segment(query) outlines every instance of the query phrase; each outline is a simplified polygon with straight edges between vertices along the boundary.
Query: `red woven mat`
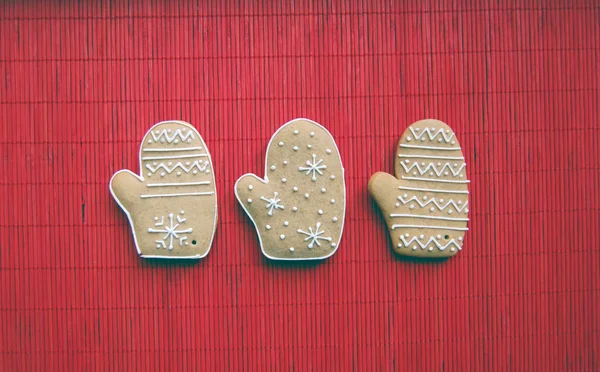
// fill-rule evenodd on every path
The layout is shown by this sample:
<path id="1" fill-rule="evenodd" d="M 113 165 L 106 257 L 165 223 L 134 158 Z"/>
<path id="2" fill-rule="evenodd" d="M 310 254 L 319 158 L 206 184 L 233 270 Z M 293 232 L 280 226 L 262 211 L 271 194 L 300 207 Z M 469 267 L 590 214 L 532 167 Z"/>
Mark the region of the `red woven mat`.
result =
<path id="1" fill-rule="evenodd" d="M 594 1 L 335 1 L 142 2 L 8 2 L 0 5 L 0 118 L 1 124 L 0 239 L 0 371 L 156 370 L 457 370 L 600 370 L 600 327 L 600 107 L 600 8 Z M 320 264 L 281 265 L 262 258 L 255 231 L 234 197 L 233 184 L 242 173 L 262 173 L 267 140 L 280 125 L 296 117 L 308 117 L 325 125 L 336 138 L 347 173 L 348 204 L 345 231 L 337 254 Z M 219 225 L 211 253 L 196 265 L 148 263 L 137 256 L 127 219 L 109 194 L 108 181 L 122 167 L 138 172 L 138 145 L 150 125 L 168 118 L 191 122 L 202 134 L 213 155 L 219 200 Z M 432 116 L 453 126 L 464 148 L 471 185 L 471 219 L 463 252 L 444 263 L 423 263 L 395 258 L 381 214 L 367 192 L 368 177 L 378 170 L 392 172 L 396 141 L 410 123 Z"/>

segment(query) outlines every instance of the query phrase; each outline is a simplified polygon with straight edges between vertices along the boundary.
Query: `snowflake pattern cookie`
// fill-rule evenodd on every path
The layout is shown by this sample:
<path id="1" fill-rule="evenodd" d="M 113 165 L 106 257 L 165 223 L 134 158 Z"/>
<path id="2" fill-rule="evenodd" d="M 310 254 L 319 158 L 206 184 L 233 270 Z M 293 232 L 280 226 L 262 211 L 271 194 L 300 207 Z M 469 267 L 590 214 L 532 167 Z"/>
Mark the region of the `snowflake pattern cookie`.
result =
<path id="1" fill-rule="evenodd" d="M 140 176 L 128 170 L 122 170 L 115 173 L 110 182 L 110 192 L 127 215 L 132 229 L 138 254 L 145 258 L 165 258 L 198 259 L 207 255 L 211 246 L 217 222 L 217 206 L 215 180 L 210 154 L 202 138 L 194 127 L 186 123 L 177 121 L 160 122 L 150 129 L 143 139 L 140 150 Z"/>
<path id="2" fill-rule="evenodd" d="M 282 260 L 301 260 L 324 259 L 334 254 L 339 245 L 343 228 L 346 202 L 344 173 L 338 149 L 332 136 L 326 129 L 317 123 L 307 119 L 296 119 L 285 124 L 273 135 L 267 149 L 264 180 L 253 174 L 242 175 L 235 185 L 235 193 L 238 200 L 255 225 L 263 254 L 271 259 Z"/>
<path id="3" fill-rule="evenodd" d="M 399 141 L 395 161 L 395 177 L 383 172 L 374 173 L 369 182 L 369 191 L 381 209 L 389 229 L 395 252 L 401 255 L 431 258 L 452 256 L 462 250 L 468 220 L 469 204 L 469 194 L 465 160 L 459 143 L 450 127 L 438 120 L 429 119 L 414 123 L 405 132 Z"/>

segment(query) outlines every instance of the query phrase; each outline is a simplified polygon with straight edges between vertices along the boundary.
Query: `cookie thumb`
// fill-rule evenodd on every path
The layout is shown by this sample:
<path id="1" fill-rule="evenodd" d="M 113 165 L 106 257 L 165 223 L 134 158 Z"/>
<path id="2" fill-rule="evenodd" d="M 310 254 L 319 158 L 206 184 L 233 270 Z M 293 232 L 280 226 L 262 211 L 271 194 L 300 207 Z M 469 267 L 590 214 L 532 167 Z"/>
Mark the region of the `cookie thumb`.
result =
<path id="1" fill-rule="evenodd" d="M 372 175 L 368 183 L 368 188 L 369 192 L 380 207 L 386 206 L 389 203 L 395 203 L 398 187 L 398 179 L 388 173 L 382 172 L 378 172 Z"/>
<path id="2" fill-rule="evenodd" d="M 140 195 L 146 187 L 144 183 L 139 176 L 128 170 L 121 170 L 114 174 L 110 181 L 110 191 L 114 198 L 121 207 L 127 210 L 129 210 L 131 206 L 135 201 L 140 199 Z"/>

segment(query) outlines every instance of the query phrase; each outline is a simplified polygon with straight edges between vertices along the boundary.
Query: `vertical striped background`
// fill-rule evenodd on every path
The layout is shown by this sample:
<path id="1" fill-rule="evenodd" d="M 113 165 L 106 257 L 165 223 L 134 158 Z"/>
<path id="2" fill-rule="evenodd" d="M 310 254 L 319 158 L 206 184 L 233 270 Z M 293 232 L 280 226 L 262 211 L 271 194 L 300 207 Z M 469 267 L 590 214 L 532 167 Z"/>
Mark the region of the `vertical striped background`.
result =
<path id="1" fill-rule="evenodd" d="M 405 370 L 600 370 L 600 67 L 600 5 L 594 1 L 440 1 L 310 1 L 50 2 L 20 0 L 0 4 L 0 371 L 130 370 Z M 308 117 L 325 125 L 336 138 L 347 173 L 348 215 L 339 252 L 321 264 L 275 264 L 262 257 L 253 228 L 234 198 L 233 184 L 245 172 L 262 173 L 267 140 L 280 125 L 295 117 Z M 138 259 L 126 219 L 108 192 L 109 177 L 122 167 L 138 172 L 138 143 L 150 125 L 169 118 L 190 121 L 204 137 L 215 161 L 220 216 L 216 239 L 209 257 L 196 264 L 165 264 Z M 431 116 L 452 125 L 464 147 L 471 182 L 471 221 L 463 252 L 445 263 L 422 263 L 394 257 L 381 215 L 365 189 L 370 175 L 379 170 L 392 171 L 396 141 L 408 124 Z"/>

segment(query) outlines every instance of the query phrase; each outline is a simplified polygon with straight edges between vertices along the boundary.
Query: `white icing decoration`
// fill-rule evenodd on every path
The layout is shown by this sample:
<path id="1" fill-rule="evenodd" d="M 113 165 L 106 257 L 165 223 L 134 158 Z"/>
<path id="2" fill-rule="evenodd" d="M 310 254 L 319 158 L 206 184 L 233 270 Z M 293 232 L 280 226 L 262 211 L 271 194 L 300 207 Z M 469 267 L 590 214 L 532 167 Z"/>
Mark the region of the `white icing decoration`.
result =
<path id="1" fill-rule="evenodd" d="M 309 198 L 309 194 L 307 193 L 306 192 L 304 196 L 307 200 Z"/>
<path id="2" fill-rule="evenodd" d="M 202 181 L 200 182 L 192 182 L 172 183 L 154 183 L 146 184 L 147 187 L 162 187 L 181 186 L 189 186 L 204 185 L 208 185 L 212 183 L 209 181 Z"/>
<path id="3" fill-rule="evenodd" d="M 254 189 L 253 185 L 249 185 L 248 188 L 249 190 L 253 190 Z"/>
<path id="4" fill-rule="evenodd" d="M 413 243 L 415 243 L 419 245 L 422 249 L 425 249 L 429 244 L 433 243 L 439 250 L 443 251 L 451 245 L 455 245 L 460 251 L 461 247 L 458 244 L 454 239 L 451 239 L 447 244 L 443 245 L 439 243 L 435 237 L 430 237 L 430 239 L 425 243 L 421 243 L 416 236 L 407 241 L 404 237 L 400 237 L 400 238 L 405 245 L 409 245 Z M 413 248 L 415 247 L 417 246 L 413 246 Z"/>
<path id="5" fill-rule="evenodd" d="M 468 221 L 468 218 L 453 218 L 447 217 L 429 216 L 410 214 L 390 214 L 390 217 L 394 218 L 397 217 L 421 218 L 426 219 L 446 220 L 451 221 Z"/>
<path id="6" fill-rule="evenodd" d="M 298 151 L 298 147 L 296 146 L 294 146 L 293 149 L 294 151 Z"/>
<path id="7" fill-rule="evenodd" d="M 420 239 L 424 239 L 424 235 L 423 234 L 419 236 Z"/>
<path id="8" fill-rule="evenodd" d="M 435 159 L 456 160 L 464 160 L 464 158 L 462 157 L 441 156 L 424 155 L 416 154 L 399 154 L 398 157 L 403 158 L 416 158 Z M 440 165 L 439 163 L 438 166 Z"/>
<path id="9" fill-rule="evenodd" d="M 330 202 L 331 204 L 335 204 L 335 199 L 331 199 Z"/>
<path id="10" fill-rule="evenodd" d="M 284 205 L 280 204 L 279 205 L 280 199 L 277 198 L 278 194 L 279 193 L 275 192 L 273 198 L 269 199 L 268 199 L 263 196 L 259 198 L 267 203 L 266 207 L 269 211 L 268 210 L 268 215 L 271 216 L 273 215 L 273 211 L 279 209 L 284 209 Z"/>
<path id="11" fill-rule="evenodd" d="M 319 215 L 322 215 L 324 213 L 323 210 L 319 209 L 318 212 Z"/>
<path id="12" fill-rule="evenodd" d="M 450 183 L 470 183 L 469 179 L 464 181 L 454 180 L 448 180 L 434 179 L 426 178 L 412 177 L 408 177 L 402 176 L 402 179 L 409 180 L 426 181 L 431 182 Z"/>
<path id="13" fill-rule="evenodd" d="M 440 210 L 444 210 L 450 205 L 454 206 L 460 213 L 468 204 L 468 201 L 460 208 L 460 203 L 456 203 L 455 201 L 451 199 L 445 204 L 438 204 L 435 198 L 430 198 L 427 202 L 422 202 L 415 196 L 408 199 L 399 196 L 397 199 L 403 204 L 407 204 L 408 202 L 415 201 L 423 208 L 432 203 Z M 442 198 L 439 202 L 443 202 Z M 424 196 L 423 199 L 427 199 Z"/>
<path id="14" fill-rule="evenodd" d="M 449 249 L 453 252 L 457 250 L 456 249 L 455 247 L 451 247 L 451 249 Z"/>
<path id="15" fill-rule="evenodd" d="M 288 163 L 287 159 L 286 161 L 285 159 L 283 162 L 284 165 L 287 165 Z"/>
<path id="16" fill-rule="evenodd" d="M 267 225 L 265 226 L 267 230 L 270 230 L 271 228 L 271 226 L 269 225 Z"/>
<path id="17" fill-rule="evenodd" d="M 449 230 L 464 231 L 468 231 L 468 228 L 449 227 L 447 226 L 428 226 L 424 225 L 402 224 L 394 224 L 396 225 L 392 225 L 392 230 L 398 228 L 423 228 L 434 229 Z M 442 237 L 438 236 L 438 239 Z"/>
<path id="18" fill-rule="evenodd" d="M 307 248 L 312 249 L 315 243 L 319 246 L 321 246 L 319 240 L 326 240 L 330 242 L 332 241 L 332 237 L 321 237 L 326 232 L 323 230 L 320 231 L 321 223 L 317 221 L 314 233 L 312 227 L 308 228 L 309 232 L 306 232 L 300 229 L 297 230 L 298 233 L 303 234 L 309 236 L 303 240 L 306 241 L 310 241 Z"/>
<path id="19" fill-rule="evenodd" d="M 440 139 L 443 138 L 443 139 L 446 143 L 451 140 L 454 135 L 454 133 L 452 133 L 448 135 L 444 134 L 444 129 L 440 129 L 436 132 L 435 133 L 435 128 L 425 128 L 422 133 L 417 133 L 415 132 L 419 130 L 414 131 L 412 127 L 409 127 L 409 129 L 412 133 L 415 138 L 416 139 L 420 139 L 425 140 L 424 135 L 427 134 L 427 135 L 432 142 L 438 135 L 441 135 Z"/>
<path id="20" fill-rule="evenodd" d="M 248 198 L 247 202 L 250 203 L 252 203 L 254 201 L 250 198 Z"/>
<path id="21" fill-rule="evenodd" d="M 446 168 L 451 171 L 454 176 L 458 175 L 466 165 L 464 162 L 461 167 L 457 170 L 453 170 L 450 163 L 445 163 L 443 167 L 438 170 L 434 163 L 429 163 L 426 168 L 421 168 L 417 162 L 416 162 L 409 166 L 403 163 L 400 163 L 401 165 L 407 173 L 416 168 L 420 175 L 425 175 L 428 171 L 432 170 L 437 176 L 441 176 Z M 424 162 L 420 164 L 424 167 Z M 448 175 L 447 171 L 445 174 Z M 415 175 L 417 173 L 412 173 Z"/>
<path id="22" fill-rule="evenodd" d="M 338 220 L 338 218 L 337 217 L 333 217 L 332 220 L 333 222 L 337 222 Z"/>
<path id="23" fill-rule="evenodd" d="M 292 209 L 293 212 L 295 212 L 299 209 L 298 208 L 294 206 Z"/>
<path id="24" fill-rule="evenodd" d="M 191 166 L 187 167 L 182 163 L 180 162 L 171 167 L 166 166 L 161 163 L 157 167 L 153 167 L 149 164 L 146 164 L 146 168 L 153 173 L 155 173 L 161 168 L 170 174 L 176 169 L 179 168 L 186 173 L 189 173 L 194 167 L 201 171 L 205 171 L 209 165 L 209 161 L 205 161 L 202 165 L 198 161 L 194 161 Z M 160 174 L 164 177 L 164 172 Z"/>
<path id="25" fill-rule="evenodd" d="M 316 174 L 323 175 L 323 174 L 322 170 L 327 168 L 328 167 L 324 164 L 320 165 L 323 161 L 323 159 L 321 159 L 317 162 L 316 158 L 316 154 L 312 154 L 312 164 L 310 160 L 306 160 L 306 165 L 309 167 L 300 167 L 298 168 L 300 172 L 306 171 L 306 175 L 308 175 L 312 173 L 312 178 L 311 176 L 312 181 L 316 181 Z"/>
<path id="26" fill-rule="evenodd" d="M 147 229 L 149 233 L 155 233 L 166 234 L 160 239 L 154 241 L 157 243 L 157 248 L 166 248 L 169 250 L 173 250 L 173 240 L 176 239 L 179 241 L 179 246 L 182 246 L 187 239 L 187 236 L 181 236 L 179 235 L 192 233 L 193 229 L 192 228 L 176 230 L 180 225 L 186 222 L 187 219 L 179 215 L 175 216 L 171 212 L 169 215 L 169 224 L 165 226 L 164 220 L 164 216 L 161 216 L 161 221 L 154 224 L 155 227 L 162 227 L 161 229 L 151 228 Z M 158 221 L 157 216 L 154 221 Z M 174 222 L 174 216 L 177 219 Z"/>
<path id="27" fill-rule="evenodd" d="M 292 252 L 294 252 L 295 248 L 294 250 L 294 247 L 291 247 L 288 249 Z"/>
<path id="28" fill-rule="evenodd" d="M 415 205 L 410 205 L 410 209 L 414 209 L 415 207 Z"/>
<path id="29" fill-rule="evenodd" d="M 426 146 L 415 145 L 401 144 L 400 147 L 409 148 L 424 149 L 433 150 L 450 151 L 457 150 L 461 150 L 461 147 L 454 147 L 446 148 L 442 147 Z"/>
<path id="30" fill-rule="evenodd" d="M 410 142 L 412 139 L 413 138 L 409 136 L 405 139 Z"/>
<path id="31" fill-rule="evenodd" d="M 327 148 L 326 151 L 327 154 L 331 154 L 332 153 L 331 149 Z"/>
<path id="32" fill-rule="evenodd" d="M 330 246 L 335 248 L 337 245 L 336 243 L 331 243 Z"/>
<path id="33" fill-rule="evenodd" d="M 308 149 L 312 149 L 312 145 L 310 144 L 308 144 L 307 147 Z"/>
<path id="34" fill-rule="evenodd" d="M 458 240 L 461 241 L 464 239 L 462 237 L 458 237 Z"/>
<path id="35" fill-rule="evenodd" d="M 195 175 L 199 172 L 196 170 L 194 170 L 191 172 Z"/>
<path id="36" fill-rule="evenodd" d="M 286 236 L 283 234 L 281 234 L 280 237 L 281 240 L 284 240 Z"/>
<path id="37" fill-rule="evenodd" d="M 298 130 L 294 130 L 293 132 L 296 136 L 297 134 L 298 136 L 299 132 Z"/>
<path id="38" fill-rule="evenodd" d="M 321 191 L 323 193 L 325 193 L 326 192 L 326 188 L 322 188 Z"/>
<path id="39" fill-rule="evenodd" d="M 331 175 L 330 178 L 332 180 L 334 180 L 335 179 L 335 175 Z"/>
<path id="40" fill-rule="evenodd" d="M 274 165 L 273 164 L 270 168 L 272 172 L 273 171 L 276 170 L 276 166 Z"/>
<path id="41" fill-rule="evenodd" d="M 314 132 L 310 132 L 309 136 L 310 135 L 312 137 L 314 137 L 315 133 Z"/>
<path id="42" fill-rule="evenodd" d="M 430 250 L 428 251 L 432 251 L 435 249 L 432 247 L 427 248 Z M 441 143 L 441 138 L 440 141 Z"/>
<path id="43" fill-rule="evenodd" d="M 469 191 L 455 190 L 441 190 L 437 189 L 421 188 L 409 187 L 399 186 L 398 188 L 402 190 L 418 191 L 431 192 L 443 193 L 460 194 L 469 194 Z M 439 200 L 443 202 L 443 199 Z"/>
<path id="44" fill-rule="evenodd" d="M 280 142 L 277 144 L 281 147 L 285 144 L 282 142 Z"/>
<path id="45" fill-rule="evenodd" d="M 441 239 L 443 237 L 441 235 L 437 235 L 437 239 Z"/>
<path id="46" fill-rule="evenodd" d="M 298 187 L 296 186 L 294 186 L 293 189 L 294 192 L 297 192 L 298 191 Z"/>
<path id="47" fill-rule="evenodd" d="M 287 179 L 285 178 L 283 178 L 281 179 L 282 183 L 286 183 L 287 181 Z"/>
<path id="48" fill-rule="evenodd" d="M 190 192 L 186 193 L 182 193 L 162 194 L 148 194 L 140 195 L 141 198 L 149 198 L 164 197 L 168 197 L 189 196 L 200 196 L 211 195 L 216 194 L 213 192 Z"/>
<path id="49" fill-rule="evenodd" d="M 284 226 L 287 226 L 285 227 L 289 226 L 289 222 L 288 221 L 284 221 Z"/>
<path id="50" fill-rule="evenodd" d="M 167 174 L 165 172 L 161 172 L 160 175 L 162 177 L 163 177 Z"/>
<path id="51" fill-rule="evenodd" d="M 178 176 L 181 176 L 182 173 L 179 171 L 175 174 Z"/>
<path id="52" fill-rule="evenodd" d="M 163 143 L 166 138 L 167 143 L 171 143 L 178 137 L 183 141 L 190 139 L 194 139 L 194 135 L 192 131 L 185 134 L 183 134 L 181 129 L 177 129 L 172 135 L 167 134 L 172 131 L 163 129 L 162 131 L 150 132 L 155 142 L 159 140 Z"/>

